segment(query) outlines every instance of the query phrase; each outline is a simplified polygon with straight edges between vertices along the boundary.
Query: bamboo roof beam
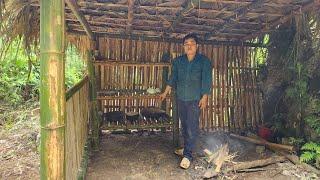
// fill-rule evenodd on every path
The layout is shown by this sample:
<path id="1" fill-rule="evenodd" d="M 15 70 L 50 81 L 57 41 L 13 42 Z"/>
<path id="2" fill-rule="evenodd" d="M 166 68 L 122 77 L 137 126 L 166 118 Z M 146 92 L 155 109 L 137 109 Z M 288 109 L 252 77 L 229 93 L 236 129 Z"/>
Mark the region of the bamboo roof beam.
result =
<path id="1" fill-rule="evenodd" d="M 171 37 L 164 37 L 159 34 L 155 34 L 152 36 L 148 36 L 144 34 L 131 34 L 131 35 L 123 33 L 102 32 L 98 32 L 95 34 L 99 37 L 103 37 L 114 38 L 122 39 L 141 40 L 150 41 L 169 42 L 182 43 L 182 39 L 181 38 Z M 224 38 L 218 37 L 220 38 L 204 41 L 202 41 L 201 44 L 222 45 L 232 45 L 237 46 L 237 45 L 253 47 L 264 47 L 264 45 L 258 43 L 244 42 L 237 40 L 239 39 L 231 40 Z M 85 35 L 84 34 L 86 33 L 81 29 L 79 31 L 75 30 L 69 30 L 68 33 Z M 176 33 L 172 33 L 173 37 L 178 35 Z"/>
<path id="2" fill-rule="evenodd" d="M 165 30 L 168 28 L 162 24 L 162 23 L 158 21 L 143 20 L 134 20 L 131 26 L 135 29 L 139 29 L 139 27 L 144 27 L 142 28 L 147 29 L 151 26 L 150 30 L 153 30 L 165 32 Z M 106 28 L 110 27 L 111 28 L 115 28 L 119 27 L 123 28 L 126 26 L 127 20 L 128 19 L 115 19 L 109 18 L 109 20 L 103 21 L 88 21 L 89 24 L 93 26 L 102 26 Z M 204 33 L 203 31 L 207 31 L 211 30 L 212 26 L 204 25 L 188 24 L 184 23 L 180 23 L 179 25 L 180 29 L 191 29 L 195 31 L 202 31 L 202 33 Z M 229 31 L 225 31 L 225 33 L 230 32 L 240 32 L 244 33 L 244 35 L 249 33 L 253 31 L 254 30 L 259 30 L 260 28 L 259 27 L 261 26 L 254 25 L 256 26 L 248 27 L 250 26 L 238 28 L 231 28 L 227 30 Z M 79 23 L 77 19 L 68 17 L 66 17 L 67 24 L 68 23 L 75 24 Z"/>
<path id="3" fill-rule="evenodd" d="M 114 31 L 119 31 L 125 33 L 126 31 L 126 25 L 117 24 L 105 23 L 103 25 L 101 24 L 92 24 L 92 29 L 94 32 L 99 31 L 97 32 L 109 31 L 113 30 Z M 148 31 L 155 33 L 166 33 L 166 28 L 164 27 L 155 26 L 143 25 L 136 26 L 132 25 L 132 30 L 139 30 L 147 32 Z M 202 29 L 194 29 L 190 31 L 190 27 L 186 27 L 184 28 L 180 27 L 180 28 L 173 32 L 178 33 L 185 34 L 190 33 L 188 32 L 194 32 L 200 35 L 204 35 L 208 32 L 207 31 Z M 228 33 L 221 32 L 216 35 L 223 36 L 231 36 L 238 37 L 236 38 L 242 37 L 250 33 L 250 31 L 239 31 L 235 32 L 226 32 Z M 76 22 L 69 22 L 68 20 L 70 28 L 81 28 L 81 25 Z"/>
<path id="4" fill-rule="evenodd" d="M 132 27 L 131 27 L 133 22 L 133 18 L 134 12 L 133 13 L 134 4 L 134 0 L 128 0 L 128 18 L 127 27 L 127 31 L 130 33 Z"/>
<path id="5" fill-rule="evenodd" d="M 71 10 L 78 19 L 81 24 L 86 32 L 90 39 L 93 40 L 95 39 L 90 27 L 87 21 L 84 17 L 82 13 L 79 11 L 79 7 L 76 2 L 75 0 L 65 0 L 66 3 Z"/>
<path id="6" fill-rule="evenodd" d="M 269 24 L 268 24 L 262 29 L 261 30 L 244 37 L 242 40 L 248 40 L 258 36 L 265 33 L 269 30 L 275 27 L 276 26 L 286 22 L 294 17 L 295 14 L 302 12 L 304 12 L 313 8 L 320 8 L 320 1 L 318 0 L 313 0 L 311 1 L 300 8 L 297 8 L 287 14 L 286 16 L 278 18 L 278 19 L 274 21 Z"/>

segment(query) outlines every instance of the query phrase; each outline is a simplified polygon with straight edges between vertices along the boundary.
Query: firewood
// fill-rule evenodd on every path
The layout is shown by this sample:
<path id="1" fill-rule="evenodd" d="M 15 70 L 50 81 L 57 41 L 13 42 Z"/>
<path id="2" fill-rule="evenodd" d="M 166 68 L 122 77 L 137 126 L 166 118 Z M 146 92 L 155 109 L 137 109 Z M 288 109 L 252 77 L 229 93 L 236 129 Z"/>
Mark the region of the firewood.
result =
<path id="1" fill-rule="evenodd" d="M 266 166 L 272 164 L 280 162 L 282 162 L 286 161 L 286 158 L 282 156 L 277 156 L 266 159 L 257 160 L 246 162 L 242 162 L 237 164 L 222 171 L 225 174 L 229 172 L 234 171 L 234 172 L 246 169 L 250 169 L 250 168 Z M 210 171 L 208 170 L 204 175 L 205 178 L 211 178 L 217 176 L 219 173 L 215 171 Z"/>
<path id="2" fill-rule="evenodd" d="M 208 156 L 208 160 L 207 160 L 210 164 L 210 162 L 215 165 L 215 168 L 211 168 L 206 171 L 204 175 L 204 177 L 211 176 L 212 174 L 216 174 L 220 173 L 221 169 L 222 166 L 224 162 L 230 158 L 228 155 L 229 151 L 228 145 L 226 144 L 220 148 L 213 153 L 210 151 L 206 149 L 204 151 L 207 155 Z"/>
<path id="3" fill-rule="evenodd" d="M 237 164 L 230 168 L 226 169 L 227 172 L 231 171 L 235 171 L 239 170 L 252 168 L 255 167 L 259 167 L 268 165 L 280 162 L 282 162 L 286 161 L 286 158 L 283 156 L 276 156 L 269 158 L 265 159 L 257 160 L 246 162 L 242 162 Z"/>
<path id="4" fill-rule="evenodd" d="M 224 162 L 228 157 L 229 149 L 227 144 L 226 144 L 221 148 L 220 149 L 218 155 L 214 160 L 213 162 L 216 166 L 215 170 L 216 172 L 220 172 L 221 168 L 221 167 Z"/>
<path id="5" fill-rule="evenodd" d="M 292 152 L 295 150 L 293 146 L 278 144 L 269 142 L 265 140 L 260 139 L 256 139 L 248 137 L 238 135 L 234 134 L 230 134 L 231 137 L 235 137 L 235 138 L 247 141 L 253 143 L 261 145 L 265 145 L 266 147 L 271 148 L 280 149 Z"/>
<path id="6" fill-rule="evenodd" d="M 213 153 L 209 150 L 208 149 L 204 149 L 204 151 L 207 157 L 207 162 L 209 163 L 218 156 L 218 152 L 220 151 L 217 151 Z"/>
<path id="7" fill-rule="evenodd" d="M 291 162 L 296 165 L 299 165 L 308 170 L 316 174 L 320 175 L 320 171 L 313 167 L 308 164 L 301 162 L 300 163 L 299 157 L 293 154 L 289 154 L 281 150 L 278 149 L 282 149 L 277 146 L 268 146 L 269 148 L 270 149 L 280 155 L 285 157 Z M 263 141 L 265 141 L 265 140 L 259 137 L 255 137 L 250 139 L 255 139 Z M 239 136 L 237 135 L 232 135 L 234 134 L 230 135 L 234 137 Z M 271 143 L 274 144 L 276 143 Z M 249 142 L 251 142 L 250 140 Z M 284 146 L 283 144 L 282 146 Z M 260 139 L 257 139 L 258 138 Z"/>

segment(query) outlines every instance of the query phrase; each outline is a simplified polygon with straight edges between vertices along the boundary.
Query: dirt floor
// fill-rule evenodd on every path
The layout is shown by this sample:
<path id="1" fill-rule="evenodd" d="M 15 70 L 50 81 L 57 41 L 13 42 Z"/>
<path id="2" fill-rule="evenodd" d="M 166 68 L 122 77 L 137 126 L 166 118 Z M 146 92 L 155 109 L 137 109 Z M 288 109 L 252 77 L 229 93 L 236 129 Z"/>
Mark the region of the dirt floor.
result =
<path id="1" fill-rule="evenodd" d="M 23 108 L 11 109 L 7 111 L 0 111 L 0 176 L 0 180 L 20 180 L 18 179 L 28 180 L 39 179 L 39 155 L 38 151 L 39 139 L 37 140 L 39 129 L 39 109 L 36 107 L 30 106 L 27 108 Z"/>
<path id="2" fill-rule="evenodd" d="M 205 160 L 201 149 L 207 148 L 213 151 L 223 144 L 229 143 L 230 153 L 237 153 L 237 157 L 232 161 L 247 161 L 274 156 L 272 152 L 267 151 L 260 154 L 256 153 L 256 146 L 252 144 L 236 140 L 229 137 L 226 133 L 218 132 L 201 135 L 197 150 L 195 154 L 195 159 L 191 166 L 188 170 L 184 170 L 179 167 L 179 163 L 181 158 L 173 153 L 174 149 L 172 142 L 172 134 L 159 132 L 153 133 L 145 132 L 143 133 L 121 134 L 113 134 L 107 133 L 102 136 L 101 141 L 101 146 L 100 151 L 92 154 L 89 162 L 87 176 L 87 180 L 104 180 L 134 179 L 138 180 L 151 179 L 203 179 L 203 175 L 209 166 Z M 316 175 L 308 172 L 288 162 L 279 163 L 265 167 L 263 171 L 254 172 L 232 173 L 222 175 L 217 179 L 250 179 L 254 180 L 269 179 L 289 180 L 296 179 L 317 179 Z"/>
<path id="3" fill-rule="evenodd" d="M 101 138 L 101 146 L 99 152 L 91 152 L 88 166 L 87 175 L 87 180 L 108 180 L 135 179 L 139 180 L 150 179 L 173 179 L 177 180 L 182 179 L 202 179 L 204 173 L 209 166 L 204 159 L 202 150 L 206 148 L 214 151 L 223 144 L 228 143 L 231 153 L 237 152 L 237 157 L 232 161 L 248 161 L 273 156 L 272 152 L 265 152 L 260 154 L 256 153 L 256 146 L 252 144 L 230 138 L 225 132 L 217 132 L 201 135 L 198 147 L 195 153 L 195 159 L 191 166 L 188 170 L 184 170 L 179 167 L 180 157 L 176 156 L 173 152 L 175 148 L 172 143 L 172 133 L 150 132 L 139 133 L 135 132 L 130 134 L 116 134 L 104 133 Z M 39 179 L 39 153 L 38 149 L 39 143 L 39 110 L 37 106 L 24 109 L 17 109 L 6 112 L 2 111 L 0 115 L 0 180 L 11 180 L 22 179 L 28 180 Z M 264 179 L 319 179 L 314 174 L 310 173 L 299 167 L 294 165 L 289 162 L 284 162 L 264 167 L 263 171 L 255 172 L 230 173 L 230 174 L 221 175 L 218 179 L 255 179 L 259 180 Z M 10 117 L 5 122 L 3 117 Z"/>

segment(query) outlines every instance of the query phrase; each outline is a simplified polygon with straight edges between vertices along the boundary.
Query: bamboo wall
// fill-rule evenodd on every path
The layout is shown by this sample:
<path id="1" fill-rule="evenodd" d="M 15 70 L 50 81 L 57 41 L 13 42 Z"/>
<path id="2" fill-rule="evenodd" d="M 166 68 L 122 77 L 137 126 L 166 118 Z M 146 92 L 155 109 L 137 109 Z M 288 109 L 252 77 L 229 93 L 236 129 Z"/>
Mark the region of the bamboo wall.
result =
<path id="1" fill-rule="evenodd" d="M 211 130 L 220 129 L 236 131 L 254 127 L 258 124 L 262 124 L 261 109 L 260 92 L 257 87 L 256 74 L 257 76 L 257 66 L 254 59 L 255 56 L 253 47 L 217 45 L 199 45 L 199 52 L 207 56 L 212 61 L 213 67 L 213 80 L 212 84 L 213 90 L 208 104 L 208 108 L 203 111 L 200 120 L 200 127 L 204 130 Z M 124 67 L 116 67 L 102 62 L 128 62 L 142 64 L 138 67 L 144 68 L 147 63 L 166 63 L 162 61 L 164 54 L 170 55 L 170 62 L 176 57 L 183 53 L 183 48 L 181 43 L 156 42 L 137 40 L 99 38 L 99 49 L 103 57 L 96 60 L 100 62 L 95 65 L 99 90 L 114 88 L 116 85 L 118 89 L 127 88 L 132 89 L 132 82 L 124 82 L 125 71 L 129 74 L 139 71 L 132 70 L 120 70 Z M 153 71 L 147 71 L 143 76 L 160 78 L 142 85 L 138 88 L 157 87 L 161 89 L 165 86 L 159 76 L 161 73 L 155 76 Z M 122 107 L 116 99 L 108 101 L 109 111 L 111 106 L 118 107 Z M 150 101 L 151 106 L 153 102 L 157 101 Z M 107 104 L 102 103 L 102 107 Z M 126 103 L 125 106 L 131 106 Z M 114 68 L 121 68 L 117 70 Z M 142 70 L 140 72 L 146 72 Z"/>
<path id="2" fill-rule="evenodd" d="M 66 133 L 65 137 L 66 145 L 65 149 L 66 153 L 66 179 L 76 179 L 81 170 L 81 165 L 83 160 L 84 154 L 84 150 L 88 136 L 88 126 L 90 114 L 89 101 L 89 82 L 87 77 L 82 80 L 82 81 L 67 92 L 66 113 L 67 113 L 66 120 L 66 129 L 65 133 Z"/>

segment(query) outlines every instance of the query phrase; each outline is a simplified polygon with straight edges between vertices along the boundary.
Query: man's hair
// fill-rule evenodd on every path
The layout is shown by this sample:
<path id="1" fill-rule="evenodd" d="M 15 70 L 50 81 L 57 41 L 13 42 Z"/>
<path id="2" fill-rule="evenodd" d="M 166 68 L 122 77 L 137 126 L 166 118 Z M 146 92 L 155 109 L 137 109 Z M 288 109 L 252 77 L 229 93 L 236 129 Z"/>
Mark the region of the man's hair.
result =
<path id="1" fill-rule="evenodd" d="M 194 39 L 194 41 L 198 44 L 199 41 L 197 35 L 194 33 L 191 33 L 187 34 L 185 37 L 184 35 L 183 42 L 184 44 L 186 40 L 189 39 Z"/>

